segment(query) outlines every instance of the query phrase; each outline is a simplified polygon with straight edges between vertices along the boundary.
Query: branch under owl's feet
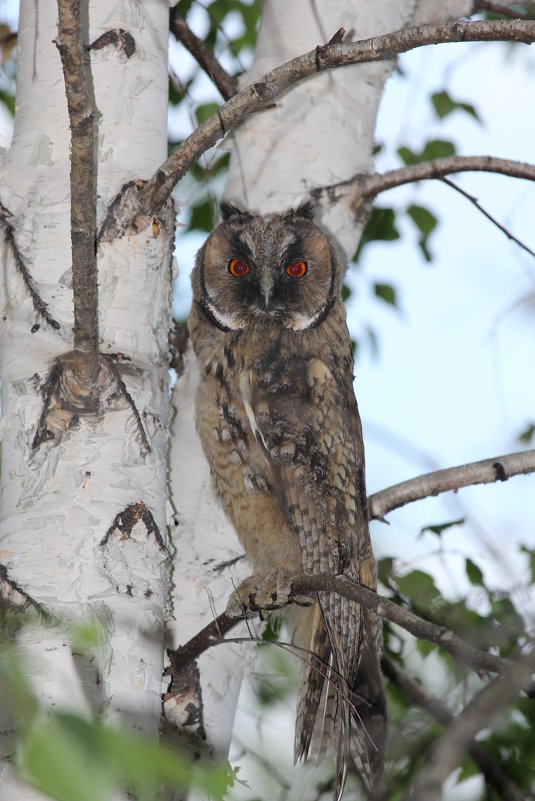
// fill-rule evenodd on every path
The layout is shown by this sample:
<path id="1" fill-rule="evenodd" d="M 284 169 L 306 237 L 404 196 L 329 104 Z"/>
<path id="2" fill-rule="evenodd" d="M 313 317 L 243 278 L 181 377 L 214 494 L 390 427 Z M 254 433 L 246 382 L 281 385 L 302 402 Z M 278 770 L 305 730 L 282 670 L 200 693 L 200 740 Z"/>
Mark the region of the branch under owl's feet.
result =
<path id="1" fill-rule="evenodd" d="M 374 610 L 381 616 L 396 623 L 419 638 L 426 639 L 442 647 L 459 660 L 469 665 L 477 672 L 501 672 L 509 662 L 494 655 L 476 649 L 449 630 L 422 619 L 385 598 L 343 576 L 324 575 L 297 577 L 292 584 L 295 594 L 307 595 L 311 592 L 325 591 L 336 592 Z M 382 520 L 387 513 L 408 503 L 424 498 L 471 485 L 504 481 L 513 476 L 535 472 L 535 450 L 528 450 L 429 473 L 401 483 L 370 496 L 368 500 L 370 518 Z M 199 632 L 183 646 L 168 652 L 171 662 L 165 673 L 171 676 L 210 647 L 223 641 L 224 637 L 240 620 L 223 613 Z"/>

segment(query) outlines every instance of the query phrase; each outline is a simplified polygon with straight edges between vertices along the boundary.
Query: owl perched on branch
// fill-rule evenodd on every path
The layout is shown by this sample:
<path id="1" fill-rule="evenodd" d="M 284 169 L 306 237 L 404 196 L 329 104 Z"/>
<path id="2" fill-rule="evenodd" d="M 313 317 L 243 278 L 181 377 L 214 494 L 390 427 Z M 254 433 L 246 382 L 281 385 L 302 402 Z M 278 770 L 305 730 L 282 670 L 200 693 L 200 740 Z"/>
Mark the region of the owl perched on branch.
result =
<path id="1" fill-rule="evenodd" d="M 383 770 L 386 732 L 384 688 L 379 664 L 381 625 L 374 613 L 336 594 L 321 592 L 314 598 L 296 598 L 287 606 L 291 577 L 304 573 L 343 574 L 370 588 L 376 587 L 376 568 L 369 538 L 361 425 L 353 387 L 353 356 L 340 293 L 341 273 L 335 250 L 314 222 L 310 203 L 282 214 L 259 217 L 224 203 L 221 208 L 223 220 L 199 251 L 192 277 L 194 299 L 188 325 L 202 376 L 197 398 L 197 427 L 217 490 L 254 570 L 232 595 L 226 611 L 239 617 L 255 610 L 281 607 L 302 665 L 297 708 L 295 743 L 295 760 L 334 751 L 337 759 L 335 798 L 341 798 L 351 757 L 367 789 L 373 790 Z"/>

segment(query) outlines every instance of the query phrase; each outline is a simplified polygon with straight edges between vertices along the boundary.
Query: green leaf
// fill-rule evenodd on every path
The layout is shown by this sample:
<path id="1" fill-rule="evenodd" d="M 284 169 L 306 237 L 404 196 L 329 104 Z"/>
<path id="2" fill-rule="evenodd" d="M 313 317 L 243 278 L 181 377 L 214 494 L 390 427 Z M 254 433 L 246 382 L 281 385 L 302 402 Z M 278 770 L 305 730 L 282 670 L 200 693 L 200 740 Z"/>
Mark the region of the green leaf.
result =
<path id="1" fill-rule="evenodd" d="M 395 307 L 397 306 L 397 298 L 395 288 L 388 284 L 379 283 L 375 283 L 374 286 L 374 292 L 377 297 L 382 299 L 386 303 Z"/>
<path id="2" fill-rule="evenodd" d="M 341 290 L 341 297 L 343 302 L 346 302 L 351 295 L 351 289 L 345 284 L 343 284 Z"/>
<path id="3" fill-rule="evenodd" d="M 18 755 L 20 769 L 26 778 L 41 791 L 60 801 L 110 801 L 116 782 L 103 749 L 90 724 L 78 721 L 79 725 L 68 725 L 66 719 L 56 718 L 50 725 L 32 729 L 24 740 Z"/>
<path id="4" fill-rule="evenodd" d="M 431 160 L 437 158 L 447 157 L 455 155 L 456 150 L 455 146 L 451 141 L 445 140 L 432 140 L 427 142 L 421 154 L 421 161 Z"/>
<path id="5" fill-rule="evenodd" d="M 440 598 L 440 594 L 431 575 L 420 570 L 414 570 L 405 575 L 397 577 L 397 583 L 403 595 L 418 603 L 421 606 L 428 606 L 433 604 Z"/>
<path id="6" fill-rule="evenodd" d="M 0 103 L 4 104 L 12 116 L 16 115 L 15 114 L 15 95 L 3 89 L 0 89 Z"/>
<path id="7" fill-rule="evenodd" d="M 192 209 L 189 226 L 189 230 L 199 230 L 207 232 L 211 232 L 214 228 L 215 224 L 215 210 L 212 200 L 207 200 L 195 206 Z"/>
<path id="8" fill-rule="evenodd" d="M 472 585 L 478 586 L 485 587 L 482 570 L 469 558 L 466 558 L 465 563 L 465 567 L 467 576 Z"/>
<path id="9" fill-rule="evenodd" d="M 18 754 L 18 762 L 22 775 L 36 787 L 58 801 L 109 801 L 121 786 L 132 788 L 138 801 L 153 801 L 159 785 L 186 789 L 192 782 L 214 798 L 221 799 L 232 781 L 232 775 L 226 766 L 205 767 L 193 774 L 190 758 L 186 759 L 178 752 L 131 732 L 106 727 L 69 713 L 51 714 L 49 724 L 32 727 L 23 738 Z"/>
<path id="10" fill-rule="evenodd" d="M 395 211 L 391 208 L 374 206 L 372 209 L 366 225 L 363 231 L 361 238 L 354 260 L 357 262 L 363 249 L 370 241 L 393 241 L 399 239 L 400 235 L 395 225 Z"/>
<path id="11" fill-rule="evenodd" d="M 450 140 L 429 140 L 425 145 L 422 151 L 418 153 L 405 146 L 398 148 L 398 154 L 404 163 L 408 165 L 430 160 L 437 158 L 451 156 L 455 154 L 456 150 L 454 145 Z"/>
<path id="12" fill-rule="evenodd" d="M 459 784 L 464 781 L 474 776 L 479 774 L 482 770 L 469 758 L 465 758 L 462 763 L 461 769 L 456 778 L 456 784 Z"/>
<path id="13" fill-rule="evenodd" d="M 393 569 L 393 565 L 394 561 L 392 557 L 383 557 L 377 561 L 377 568 L 379 581 L 384 584 L 388 584 L 392 577 Z"/>
<path id="14" fill-rule="evenodd" d="M 432 652 L 435 650 L 435 646 L 430 642 L 426 640 L 422 639 L 416 639 L 416 646 L 417 650 L 424 659 Z"/>
<path id="15" fill-rule="evenodd" d="M 214 113 L 220 108 L 219 104 L 215 103 L 205 103 L 207 104 L 202 104 L 197 107 L 196 112 L 197 119 L 200 124 L 204 122 Z"/>
<path id="16" fill-rule="evenodd" d="M 271 615 L 267 620 L 266 625 L 262 634 L 262 640 L 269 642 L 278 641 L 280 638 L 281 624 L 282 626 L 281 618 L 277 616 Z"/>
<path id="17" fill-rule="evenodd" d="M 407 213 L 414 223 L 420 232 L 419 245 L 426 261 L 431 261 L 432 257 L 429 251 L 427 243 L 430 236 L 437 224 L 437 219 L 427 208 L 413 204 L 407 208 Z"/>
<path id="18" fill-rule="evenodd" d="M 440 537 L 443 532 L 444 531 L 451 527 L 461 525 L 465 522 L 465 518 L 460 518 L 455 520 L 446 522 L 441 524 L 431 525 L 423 527 L 420 531 L 420 535 L 424 534 L 427 530 L 428 531 L 435 534 Z"/>
<path id="19" fill-rule="evenodd" d="M 431 95 L 431 101 L 435 111 L 435 112 L 440 120 L 457 110 L 461 110 L 470 115 L 480 122 L 482 122 L 475 108 L 472 104 L 455 100 L 444 90 Z"/>
<path id="20" fill-rule="evenodd" d="M 523 545 L 520 545 L 520 551 L 528 556 L 531 581 L 531 583 L 535 583 L 535 549 L 531 549 Z"/>
<path id="21" fill-rule="evenodd" d="M 518 435 L 518 440 L 526 444 L 530 444 L 532 440 L 535 433 L 535 424 L 531 423 Z"/>

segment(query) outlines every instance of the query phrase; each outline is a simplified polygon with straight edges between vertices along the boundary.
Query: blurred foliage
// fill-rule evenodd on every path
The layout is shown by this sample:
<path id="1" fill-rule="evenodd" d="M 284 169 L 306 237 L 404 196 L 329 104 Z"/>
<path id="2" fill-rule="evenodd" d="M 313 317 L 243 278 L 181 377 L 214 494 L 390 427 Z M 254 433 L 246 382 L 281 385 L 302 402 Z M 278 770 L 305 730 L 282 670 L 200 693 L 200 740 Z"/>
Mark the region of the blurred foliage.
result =
<path id="1" fill-rule="evenodd" d="M 488 584 L 481 566 L 469 558 L 465 558 L 465 572 L 472 589 L 454 599 L 445 598 L 431 575 L 420 569 L 404 570 L 391 558 L 382 558 L 378 565 L 381 593 L 423 618 L 451 630 L 476 647 L 494 652 L 505 658 L 515 658 L 528 640 L 524 622 L 507 593 L 492 589 Z M 415 641 L 413 637 L 390 623 L 384 623 L 385 652 L 411 675 L 421 677 L 421 682 L 427 690 L 443 699 L 442 703 L 455 715 L 483 685 L 476 676 L 439 647 L 425 640 Z M 387 687 L 390 740 L 385 801 L 396 801 L 408 791 L 415 773 L 428 759 L 432 744 L 443 729 L 427 712 L 412 704 L 401 689 L 389 681 Z M 513 706 L 501 716 L 495 726 L 485 730 L 484 736 L 478 740 L 499 764 L 506 775 L 523 791 L 532 791 L 535 778 L 535 750 L 533 746 L 533 727 L 535 720 L 535 699 L 521 695 Z M 480 773 L 479 768 L 467 755 L 456 778 L 457 784 Z M 470 796 L 471 801 L 499 798 L 494 790 L 481 782 L 480 789 Z M 423 528 L 447 539 L 448 529 L 464 522 L 460 520 L 438 526 L 431 525 Z M 521 545 L 521 551 L 527 558 L 531 581 L 535 580 L 535 552 Z"/>
<path id="2" fill-rule="evenodd" d="M 97 718 L 92 719 L 59 710 L 42 711 L 25 674 L 21 657 L 14 646 L 5 643 L 0 653 L 0 693 L 2 702 L 10 708 L 18 739 L 14 763 L 21 776 L 30 784 L 57 801 L 112 801 L 120 789 L 126 789 L 138 801 L 152 801 L 163 787 L 183 790 L 193 785 L 212 799 L 221 799 L 234 782 L 234 772 L 227 766 L 204 766 L 198 771 L 191 758 L 139 734 L 106 726 Z M 84 638 L 94 629 L 94 623 L 87 623 Z M 90 634 L 91 648 L 99 642 Z"/>

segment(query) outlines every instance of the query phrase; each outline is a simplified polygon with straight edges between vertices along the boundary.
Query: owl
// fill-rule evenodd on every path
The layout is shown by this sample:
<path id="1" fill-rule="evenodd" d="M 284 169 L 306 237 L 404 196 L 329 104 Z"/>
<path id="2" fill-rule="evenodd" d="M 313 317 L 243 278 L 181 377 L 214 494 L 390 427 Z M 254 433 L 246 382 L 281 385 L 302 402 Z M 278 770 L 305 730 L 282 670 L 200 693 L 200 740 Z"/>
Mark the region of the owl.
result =
<path id="1" fill-rule="evenodd" d="M 341 295 L 341 269 L 333 246 L 314 222 L 310 203 L 277 215 L 259 216 L 222 203 L 222 221 L 199 251 L 192 275 L 193 302 L 188 325 L 201 376 L 196 403 L 196 425 L 217 491 L 254 570 L 230 597 L 227 613 L 242 617 L 254 611 L 284 607 L 282 613 L 292 634 L 293 649 L 301 662 L 295 730 L 295 760 L 334 752 L 337 764 L 335 799 L 341 798 L 351 758 L 366 788 L 373 791 L 383 771 L 386 737 L 385 691 L 379 664 L 381 625 L 374 613 L 338 595 L 320 591 L 314 598 L 288 598 L 292 576 L 320 573 L 342 574 L 375 590 L 376 567 L 369 536 L 361 426 L 353 385 L 353 356 Z"/>

